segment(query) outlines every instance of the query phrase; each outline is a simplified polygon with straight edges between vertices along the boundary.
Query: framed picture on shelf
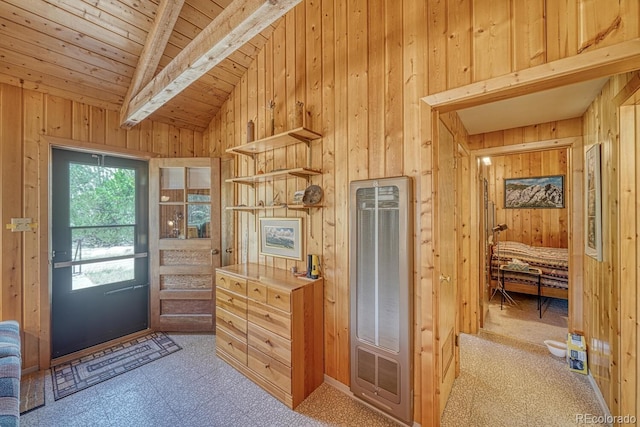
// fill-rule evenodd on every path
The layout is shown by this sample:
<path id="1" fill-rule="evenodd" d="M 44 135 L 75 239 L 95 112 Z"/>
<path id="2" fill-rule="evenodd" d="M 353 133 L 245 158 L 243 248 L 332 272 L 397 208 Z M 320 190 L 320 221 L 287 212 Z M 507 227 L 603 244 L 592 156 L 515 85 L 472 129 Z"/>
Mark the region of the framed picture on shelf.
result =
<path id="1" fill-rule="evenodd" d="M 585 177 L 586 181 L 585 186 L 585 201 L 585 254 L 600 261 L 603 259 L 602 246 L 601 200 L 601 167 L 600 144 L 595 144 L 586 151 L 585 168 L 586 172 Z"/>
<path id="2" fill-rule="evenodd" d="M 508 209 L 528 209 L 551 208 L 565 208 L 564 195 L 564 175 L 546 176 L 522 178 L 506 178 L 504 181 L 504 207 Z"/>
<path id="3" fill-rule="evenodd" d="M 303 248 L 302 218 L 276 218 L 264 217 L 259 219 L 260 223 L 260 238 L 259 251 L 260 255 L 271 256 L 299 260 L 303 260 L 302 246 Z"/>

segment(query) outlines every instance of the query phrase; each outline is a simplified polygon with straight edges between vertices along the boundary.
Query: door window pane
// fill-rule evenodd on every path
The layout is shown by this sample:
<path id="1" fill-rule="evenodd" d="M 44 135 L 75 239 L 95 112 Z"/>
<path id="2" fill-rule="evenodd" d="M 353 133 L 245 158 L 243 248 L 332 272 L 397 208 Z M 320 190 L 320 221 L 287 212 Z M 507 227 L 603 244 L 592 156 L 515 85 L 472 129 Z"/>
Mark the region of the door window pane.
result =
<path id="1" fill-rule="evenodd" d="M 208 167 L 206 168 L 188 168 L 188 188 L 193 189 L 209 189 L 211 186 L 211 171 Z"/>
<path id="2" fill-rule="evenodd" d="M 135 255 L 136 193 L 136 172 L 132 169 L 73 163 L 69 163 L 69 227 L 71 234 L 72 290 L 131 280 L 135 279 L 134 258 L 99 262 L 100 259 Z M 95 263 L 82 264 L 88 260 L 97 260 Z"/>
<path id="3" fill-rule="evenodd" d="M 190 204 L 188 207 L 188 238 L 211 238 L 210 232 L 211 208 L 210 204 Z"/>
<path id="4" fill-rule="evenodd" d="M 135 226 L 121 226 L 117 227 L 105 227 L 71 228 L 72 238 L 72 261 L 80 261 L 84 260 L 106 258 L 134 254 Z"/>
<path id="5" fill-rule="evenodd" d="M 72 290 L 75 290 L 124 281 L 134 280 L 135 276 L 134 264 L 135 260 L 131 258 L 129 259 L 117 260 L 100 262 L 78 265 L 73 266 L 72 283 Z"/>
<path id="6" fill-rule="evenodd" d="M 160 221 L 159 225 L 160 229 L 160 238 L 185 238 L 184 209 L 184 205 L 160 205 Z"/>
<path id="7" fill-rule="evenodd" d="M 167 168 L 162 168 L 160 171 L 160 180 L 161 198 L 160 202 L 184 202 L 184 168 L 172 167 Z"/>
<path id="8" fill-rule="evenodd" d="M 117 168 L 71 163 L 69 167 L 70 213 L 70 227 L 135 224 L 135 171 L 130 169 Z"/>

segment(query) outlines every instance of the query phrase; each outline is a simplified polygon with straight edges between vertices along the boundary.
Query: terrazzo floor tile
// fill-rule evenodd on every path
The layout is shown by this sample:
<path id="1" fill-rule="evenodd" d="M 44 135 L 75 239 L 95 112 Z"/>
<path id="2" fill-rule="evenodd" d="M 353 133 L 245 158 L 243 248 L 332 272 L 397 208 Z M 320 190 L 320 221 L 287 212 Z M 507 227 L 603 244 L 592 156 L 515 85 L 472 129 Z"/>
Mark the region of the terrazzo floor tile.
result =
<path id="1" fill-rule="evenodd" d="M 449 427 L 465 425 L 472 426 L 576 426 L 576 414 L 588 413 L 602 416 L 595 394 L 585 377 L 581 374 L 571 372 L 563 362 L 548 354 L 527 351 L 530 345 L 526 343 L 520 347 L 520 342 L 516 340 L 509 341 L 512 345 L 501 344 L 481 337 L 461 334 L 461 375 L 456 379 L 442 418 L 442 426 Z M 448 407 L 470 399 L 472 401 L 470 417 L 459 417 L 457 409 Z"/>
<path id="2" fill-rule="evenodd" d="M 171 336 L 183 349 L 175 353 L 65 398 L 54 402 L 50 375 L 46 376 L 45 393 L 46 405 L 21 416 L 21 426 L 65 427 L 69 426 L 142 427 L 200 427 L 279 427 L 388 427 L 401 425 L 325 382 L 293 411 L 267 393 L 233 368 L 215 356 L 215 335 L 173 334 Z M 599 408 L 586 377 L 567 371 L 562 362 L 551 358 L 544 347 L 528 344 L 518 348 L 518 340 L 494 340 L 479 336 L 461 335 L 461 376 L 454 381 L 453 389 L 442 418 L 442 427 L 543 425 L 548 426 L 573 426 L 576 413 L 600 414 Z M 574 389 L 572 396 L 567 397 L 565 387 Z"/>

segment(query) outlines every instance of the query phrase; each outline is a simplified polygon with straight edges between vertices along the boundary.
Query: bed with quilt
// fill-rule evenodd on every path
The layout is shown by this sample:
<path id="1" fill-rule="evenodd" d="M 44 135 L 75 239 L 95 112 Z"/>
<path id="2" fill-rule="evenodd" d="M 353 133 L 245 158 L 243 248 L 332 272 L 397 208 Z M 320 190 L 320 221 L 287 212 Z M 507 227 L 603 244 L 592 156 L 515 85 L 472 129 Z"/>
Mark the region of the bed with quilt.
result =
<path id="1" fill-rule="evenodd" d="M 568 299 L 568 248 L 558 248 L 531 246 L 520 242 L 510 241 L 502 241 L 492 245 L 491 256 L 491 278 L 492 286 L 498 286 L 498 275 L 500 266 L 517 265 L 540 269 L 542 273 L 541 278 L 541 296 Z M 537 295 L 538 289 L 538 276 L 515 271 L 504 270 L 505 291 Z"/>

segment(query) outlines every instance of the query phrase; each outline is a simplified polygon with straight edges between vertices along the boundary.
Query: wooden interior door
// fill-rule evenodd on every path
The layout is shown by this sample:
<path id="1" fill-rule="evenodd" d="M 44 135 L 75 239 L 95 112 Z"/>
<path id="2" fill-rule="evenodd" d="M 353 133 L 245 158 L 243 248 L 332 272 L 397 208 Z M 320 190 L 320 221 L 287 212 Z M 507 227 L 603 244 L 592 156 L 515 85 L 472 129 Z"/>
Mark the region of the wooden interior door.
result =
<path id="1" fill-rule="evenodd" d="M 220 159 L 200 158 L 173 158 L 169 159 L 151 159 L 150 164 L 150 208 L 151 310 L 151 327 L 155 330 L 187 332 L 192 331 L 215 331 L 215 294 L 213 290 L 215 268 L 221 266 L 221 248 Z"/>
<path id="2" fill-rule="evenodd" d="M 436 288 L 437 319 L 436 334 L 437 345 L 436 349 L 437 369 L 440 403 L 439 409 L 441 414 L 447 402 L 456 374 L 458 359 L 457 354 L 458 350 L 456 337 L 457 331 L 456 321 L 458 310 L 456 275 L 456 196 L 455 144 L 453 136 L 442 123 L 439 121 L 439 142 L 436 150 L 437 162 L 437 192 L 436 196 L 437 210 L 436 222 L 437 226 L 437 240 L 436 277 L 438 281 Z"/>

